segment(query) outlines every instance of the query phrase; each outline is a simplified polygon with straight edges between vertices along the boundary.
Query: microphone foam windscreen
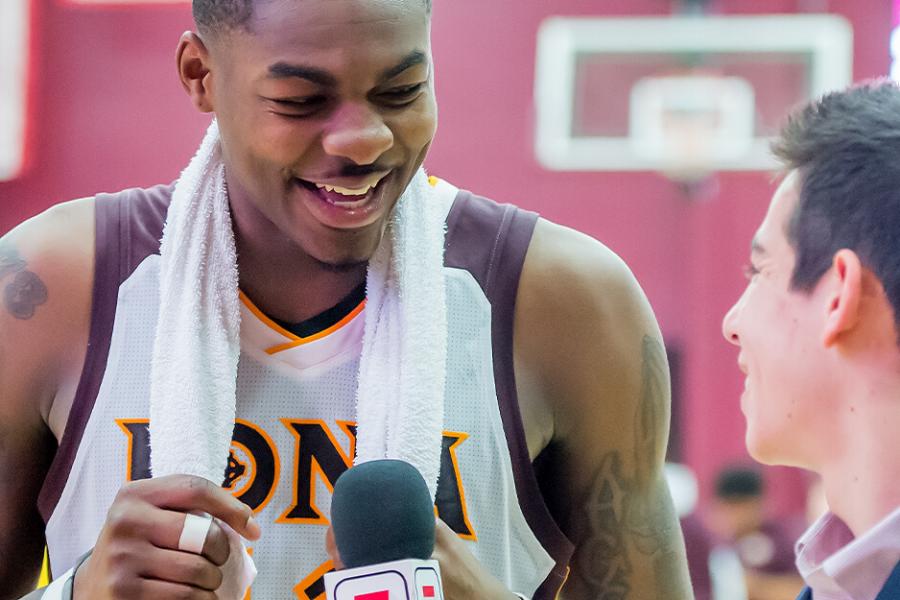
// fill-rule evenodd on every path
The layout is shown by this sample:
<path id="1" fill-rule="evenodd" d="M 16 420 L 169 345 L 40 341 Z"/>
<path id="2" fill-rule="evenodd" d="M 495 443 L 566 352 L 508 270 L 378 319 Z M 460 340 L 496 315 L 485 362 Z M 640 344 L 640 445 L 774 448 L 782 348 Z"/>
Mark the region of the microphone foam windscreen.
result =
<path id="1" fill-rule="evenodd" d="M 426 483 L 417 469 L 405 461 L 384 459 L 367 462 L 353 467 L 340 476 L 335 484 L 331 506 L 331 516 L 336 545 L 343 563 L 350 568 L 405 559 L 430 559 L 435 541 L 435 516 L 431 496 Z"/>

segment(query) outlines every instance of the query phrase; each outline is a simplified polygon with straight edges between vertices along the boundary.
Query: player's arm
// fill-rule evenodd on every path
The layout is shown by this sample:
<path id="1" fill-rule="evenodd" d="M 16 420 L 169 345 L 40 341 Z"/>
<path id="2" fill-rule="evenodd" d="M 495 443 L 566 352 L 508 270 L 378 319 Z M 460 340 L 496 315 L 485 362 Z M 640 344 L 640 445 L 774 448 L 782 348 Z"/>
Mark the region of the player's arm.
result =
<path id="1" fill-rule="evenodd" d="M 603 245 L 582 234 L 539 220 L 526 260 L 517 301 L 515 334 L 516 366 L 520 402 L 526 415 L 549 415 L 540 427 L 550 439 L 545 451 L 549 466 L 542 470 L 542 489 L 556 519 L 576 547 L 563 599 L 616 597 L 622 600 L 661 598 L 676 600 L 692 598 L 681 531 L 662 472 L 670 417 L 670 386 L 666 356 L 658 326 L 645 296 L 626 265 Z"/>
<path id="2" fill-rule="evenodd" d="M 18 598 L 33 589 L 38 578 L 44 544 L 44 525 L 37 509 L 37 497 L 56 448 L 56 440 L 48 424 L 55 400 L 83 361 L 90 308 L 90 288 L 92 279 L 93 227 L 92 210 L 82 202 L 57 207 L 24 223 L 0 239 L 0 474 L 0 598 Z"/>
<path id="3" fill-rule="evenodd" d="M 19 226 L 0 240 L 0 473 L 0 599 L 41 596 L 32 591 L 37 580 L 45 540 L 43 522 L 37 510 L 37 498 L 56 448 L 56 438 L 63 430 L 84 361 L 90 324 L 94 253 L 94 212 L 92 199 L 62 204 Z M 213 482 L 185 475 L 166 477 L 125 483 L 108 511 L 107 519 L 91 555 L 79 568 L 73 583 L 74 597 L 101 600 L 112 598 L 215 598 L 215 591 L 225 579 L 233 544 L 217 521 L 211 523 L 200 554 L 179 549 L 186 512 L 203 511 L 230 525 L 239 535 L 256 540 L 260 533 L 249 508 Z M 228 574 L 233 578 L 241 564 L 235 562 Z"/>

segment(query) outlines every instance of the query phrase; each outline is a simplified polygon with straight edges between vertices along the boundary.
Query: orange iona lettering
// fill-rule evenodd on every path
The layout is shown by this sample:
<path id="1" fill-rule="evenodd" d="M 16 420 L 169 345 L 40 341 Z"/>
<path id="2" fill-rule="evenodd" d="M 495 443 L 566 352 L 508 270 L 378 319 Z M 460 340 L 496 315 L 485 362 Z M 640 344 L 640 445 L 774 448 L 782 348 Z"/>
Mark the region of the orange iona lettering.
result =
<path id="1" fill-rule="evenodd" d="M 336 428 L 347 441 L 343 445 L 339 443 L 334 431 L 322 420 L 281 419 L 281 424 L 290 431 L 294 439 L 292 467 L 290 471 L 290 484 L 293 490 L 291 506 L 280 508 L 274 521 L 280 523 L 300 523 L 327 526 L 328 520 L 316 506 L 316 483 L 321 480 L 330 491 L 337 478 L 351 465 L 355 450 L 356 426 L 351 422 L 338 422 Z M 235 425 L 228 463 L 222 485 L 256 512 L 263 510 L 281 482 L 281 461 L 277 446 L 263 428 L 249 421 L 237 419 Z M 476 540 L 477 536 L 469 520 L 464 488 L 457 458 L 457 449 L 468 437 L 467 433 L 445 431 L 442 448 L 441 471 L 436 498 L 436 513 L 458 534 L 465 539 Z M 150 477 L 149 424 L 148 419 L 119 419 L 115 422 L 125 435 L 127 448 L 125 453 L 127 479 L 132 480 Z"/>

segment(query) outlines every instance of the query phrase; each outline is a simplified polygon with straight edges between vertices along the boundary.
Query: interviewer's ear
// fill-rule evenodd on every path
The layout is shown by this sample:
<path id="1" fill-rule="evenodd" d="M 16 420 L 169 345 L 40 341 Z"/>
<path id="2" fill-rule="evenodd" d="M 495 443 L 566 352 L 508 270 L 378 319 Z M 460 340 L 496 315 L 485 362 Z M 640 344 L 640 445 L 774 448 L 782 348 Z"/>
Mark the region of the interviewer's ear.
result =
<path id="1" fill-rule="evenodd" d="M 212 112 L 213 108 L 210 96 L 210 56 L 207 46 L 196 32 L 187 31 L 182 34 L 178 46 L 176 56 L 179 77 L 185 90 L 189 95 L 194 105 L 202 112 Z"/>
<path id="2" fill-rule="evenodd" d="M 859 319 L 859 313 L 863 282 L 862 266 L 857 254 L 850 249 L 841 249 L 834 256 L 832 266 L 824 276 L 832 279 L 827 298 L 828 302 L 827 313 L 823 335 L 823 342 L 826 347 L 830 347 L 835 344 L 841 335 L 855 327 Z"/>

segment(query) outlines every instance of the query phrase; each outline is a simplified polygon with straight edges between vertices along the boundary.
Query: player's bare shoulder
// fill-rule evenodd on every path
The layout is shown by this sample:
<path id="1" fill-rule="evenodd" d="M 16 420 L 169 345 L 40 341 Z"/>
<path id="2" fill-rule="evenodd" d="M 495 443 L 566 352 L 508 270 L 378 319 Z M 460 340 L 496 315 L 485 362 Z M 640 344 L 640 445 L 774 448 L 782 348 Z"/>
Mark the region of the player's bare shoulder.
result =
<path id="1" fill-rule="evenodd" d="M 644 294 L 624 261 L 602 243 L 578 231 L 541 219 L 537 223 L 525 260 L 517 294 L 514 338 L 517 390 L 530 452 L 533 457 L 553 440 L 565 435 L 565 428 L 589 423 L 626 381 L 619 373 L 629 372 L 640 359 L 642 331 L 657 331 L 655 321 Z"/>
<path id="2" fill-rule="evenodd" d="M 526 259 L 521 284 L 524 292 L 538 302 L 550 302 L 555 308 L 576 312 L 568 316 L 581 316 L 604 317 L 612 313 L 620 320 L 623 310 L 629 311 L 642 294 L 632 273 L 623 260 L 600 241 L 575 230 L 543 219 L 538 219 Z"/>
<path id="3" fill-rule="evenodd" d="M 619 356 L 640 356 L 641 332 L 657 332 L 656 323 L 647 301 L 633 274 L 623 260 L 602 243 L 580 232 L 540 219 L 537 224 L 524 264 L 517 301 L 516 318 L 516 349 L 533 369 L 539 369 L 545 386 L 552 382 L 553 389 L 560 391 L 574 384 L 584 370 L 596 377 L 601 368 Z"/>
<path id="4" fill-rule="evenodd" d="M 29 402 L 39 399 L 42 416 L 47 418 L 54 398 L 77 377 L 84 355 L 89 327 L 93 281 L 94 247 L 94 200 L 89 198 L 59 204 L 19 225 L 0 239 L 0 375 L 6 383 L 3 403 L 17 402 L 11 390 L 19 390 L 17 396 L 30 396 Z"/>

